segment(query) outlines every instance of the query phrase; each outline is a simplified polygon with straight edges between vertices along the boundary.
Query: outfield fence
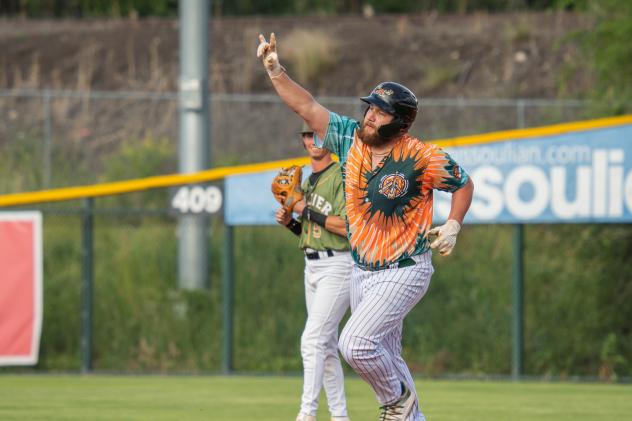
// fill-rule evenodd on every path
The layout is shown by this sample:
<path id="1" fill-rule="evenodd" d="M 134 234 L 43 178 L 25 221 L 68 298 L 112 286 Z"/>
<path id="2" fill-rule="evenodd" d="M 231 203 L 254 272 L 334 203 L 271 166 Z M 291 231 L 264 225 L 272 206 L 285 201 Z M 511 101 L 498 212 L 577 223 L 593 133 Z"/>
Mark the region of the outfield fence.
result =
<path id="1" fill-rule="evenodd" d="M 39 370 L 80 370 L 138 372 L 219 372 L 226 368 L 226 313 L 222 309 L 230 297 L 233 310 L 230 369 L 239 372 L 301 372 L 299 336 L 305 319 L 302 277 L 303 261 L 293 236 L 279 227 L 225 227 L 221 214 L 197 216 L 210 219 L 209 239 L 210 285 L 206 290 L 189 291 L 177 289 L 177 215 L 168 210 L 170 186 L 201 181 L 183 178 L 166 182 L 158 176 L 147 191 L 128 191 L 50 203 L 45 199 L 11 209 L 40 209 L 44 215 L 44 322 Z M 175 173 L 177 96 L 170 94 L 45 91 L 0 91 L 0 110 L 9 122 L 0 128 L 0 193 L 12 193 Z M 632 342 L 625 330 L 630 265 L 618 244 L 629 244 L 632 238 L 631 227 L 624 225 L 524 226 L 525 298 L 524 375 L 560 377 L 586 376 L 614 380 L 631 375 Z M 512 257 L 513 226 L 468 226 L 460 236 L 458 249 L 449 262 L 436 259 L 437 269 L 429 295 L 405 320 L 404 352 L 415 373 L 428 376 L 455 374 L 468 376 L 512 374 Z M 265 95 L 212 96 L 212 155 L 214 166 L 251 163 L 303 155 L 296 136 L 301 124 L 276 97 Z M 414 133 L 431 139 L 581 119 L 590 104 L 577 101 L 426 99 Z M 338 112 L 358 116 L 363 111 L 357 98 L 320 98 L 325 105 Z M 234 281 L 232 289 L 223 289 L 220 280 L 229 270 Z M 90 298 L 92 312 L 85 311 Z"/>
<path id="2" fill-rule="evenodd" d="M 44 312 L 39 371 L 162 373 L 300 373 L 300 334 L 306 317 L 303 296 L 303 259 L 293 236 L 280 227 L 226 227 L 220 215 L 210 216 L 209 243 L 210 286 L 202 290 L 180 290 L 177 285 L 177 217 L 164 208 L 134 207 L 169 197 L 166 188 L 147 192 L 28 207 L 43 211 L 44 243 Z M 615 380 L 630 381 L 629 352 L 632 344 L 625 330 L 628 314 L 630 262 L 626 260 L 626 248 L 617 247 L 632 240 L 632 228 L 628 225 L 533 225 L 521 227 L 524 244 L 524 354 L 518 375 L 513 373 L 512 314 L 515 227 L 509 225 L 467 226 L 460 235 L 458 247 L 451 259 L 433 258 L 436 270 L 429 293 L 405 320 L 403 351 L 415 374 L 429 377 L 453 375 L 464 377 L 496 376 Z"/>
<path id="3" fill-rule="evenodd" d="M 0 131 L 0 149 L 6 174 L 20 172 L 19 176 L 8 181 L 0 168 L 0 193 L 61 187 L 100 182 L 177 172 L 177 128 L 178 114 L 177 93 L 40 90 L 0 90 L 0 115 L 4 116 Z M 284 159 L 302 155 L 302 148 L 296 137 L 302 123 L 276 95 L 256 94 L 213 94 L 211 98 L 211 162 L 214 167 Z M 591 102 L 575 100 L 521 99 L 471 99 L 421 98 L 421 111 L 411 133 L 426 139 L 434 139 L 567 122 L 586 118 L 591 108 Z M 356 97 L 322 97 L 318 100 L 333 111 L 360 118 L 364 104 Z M 147 162 L 112 163 L 112 159 L 126 153 L 127 161 L 140 160 L 133 152 L 144 155 Z M 156 149 L 155 143 L 161 147 L 150 153 L 147 148 Z"/>

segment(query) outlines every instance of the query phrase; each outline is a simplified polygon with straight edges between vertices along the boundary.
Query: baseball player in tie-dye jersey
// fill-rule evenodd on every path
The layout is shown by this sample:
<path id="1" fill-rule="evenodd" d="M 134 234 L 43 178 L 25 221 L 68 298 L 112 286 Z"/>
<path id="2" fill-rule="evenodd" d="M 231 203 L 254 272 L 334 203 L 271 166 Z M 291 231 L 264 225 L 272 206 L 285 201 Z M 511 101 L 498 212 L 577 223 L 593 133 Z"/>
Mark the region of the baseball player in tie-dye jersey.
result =
<path id="1" fill-rule="evenodd" d="M 385 269 L 394 264 L 424 253 L 429 249 L 428 233 L 432 220 L 433 198 L 432 191 L 436 189 L 453 192 L 468 184 L 469 177 L 447 154 L 435 145 L 422 142 L 406 133 L 398 137 L 385 154 L 373 166 L 371 147 L 355 137 L 360 125 L 357 121 L 331 112 L 326 137 L 320 144 L 339 156 L 345 168 L 345 194 L 348 219 L 348 232 L 354 259 L 361 268 L 370 270 Z M 384 90 L 384 86 L 394 87 L 395 83 L 382 83 L 375 90 Z M 372 104 L 376 94 L 362 99 Z"/>
<path id="2" fill-rule="evenodd" d="M 342 166 L 347 220 L 347 232 L 355 264 L 351 274 L 350 301 L 352 313 L 340 336 L 339 349 L 346 361 L 373 389 L 380 404 L 379 421 L 424 421 L 411 373 L 401 355 L 401 338 L 404 318 L 426 293 L 434 270 L 431 261 L 431 249 L 437 249 L 443 256 L 452 253 L 463 220 L 472 200 L 473 184 L 466 172 L 446 153 L 437 147 L 410 136 L 408 131 L 417 114 L 418 102 L 413 93 L 402 85 L 392 82 L 381 83 L 366 97 L 360 98 L 368 105 L 362 122 L 330 112 L 315 100 L 312 95 L 288 77 L 278 58 L 275 35 L 271 34 L 269 42 L 260 34 L 257 56 L 261 58 L 275 89 L 283 101 L 306 121 L 315 133 L 315 142 L 338 155 Z M 434 189 L 452 192 L 451 210 L 445 224 L 431 229 Z"/>

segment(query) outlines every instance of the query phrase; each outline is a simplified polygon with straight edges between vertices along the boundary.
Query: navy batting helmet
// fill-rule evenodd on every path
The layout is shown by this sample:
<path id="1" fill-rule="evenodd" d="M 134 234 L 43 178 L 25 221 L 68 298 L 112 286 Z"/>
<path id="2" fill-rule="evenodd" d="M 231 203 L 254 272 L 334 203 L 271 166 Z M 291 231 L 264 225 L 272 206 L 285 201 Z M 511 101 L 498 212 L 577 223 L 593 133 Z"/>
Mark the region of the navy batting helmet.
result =
<path id="1" fill-rule="evenodd" d="M 402 85 L 394 82 L 382 82 L 366 97 L 360 99 L 368 104 L 372 104 L 394 116 L 393 121 L 387 125 L 381 126 L 378 130 L 378 134 L 383 137 L 388 138 L 405 133 L 410 128 L 416 117 L 418 109 L 418 102 L 416 97 L 409 89 Z"/>

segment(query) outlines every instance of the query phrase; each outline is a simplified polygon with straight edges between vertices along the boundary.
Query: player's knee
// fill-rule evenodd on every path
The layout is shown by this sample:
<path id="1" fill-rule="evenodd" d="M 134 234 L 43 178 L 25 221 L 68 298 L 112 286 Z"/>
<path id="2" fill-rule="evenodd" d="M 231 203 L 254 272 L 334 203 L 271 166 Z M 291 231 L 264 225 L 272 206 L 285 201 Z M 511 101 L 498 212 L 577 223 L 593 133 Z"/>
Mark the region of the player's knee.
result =
<path id="1" fill-rule="evenodd" d="M 345 361 L 349 362 L 350 350 L 350 348 L 345 340 L 346 338 L 345 336 L 341 336 L 339 339 L 338 346 L 339 351 Z"/>
<path id="2" fill-rule="evenodd" d="M 303 358 L 304 359 L 310 357 L 313 353 L 313 348 L 311 345 L 311 340 L 310 335 L 308 335 L 304 331 L 301 337 L 301 354 Z"/>
<path id="3" fill-rule="evenodd" d="M 347 332 L 343 331 L 339 341 L 339 349 L 342 356 L 352 367 L 356 367 L 360 365 L 364 362 L 374 357 L 377 351 L 377 345 L 371 341 L 360 337 L 348 334 Z"/>
<path id="4" fill-rule="evenodd" d="M 301 354 L 304 359 L 312 356 L 319 353 L 324 355 L 326 353 L 328 340 L 325 338 L 307 330 L 305 330 L 301 337 Z"/>

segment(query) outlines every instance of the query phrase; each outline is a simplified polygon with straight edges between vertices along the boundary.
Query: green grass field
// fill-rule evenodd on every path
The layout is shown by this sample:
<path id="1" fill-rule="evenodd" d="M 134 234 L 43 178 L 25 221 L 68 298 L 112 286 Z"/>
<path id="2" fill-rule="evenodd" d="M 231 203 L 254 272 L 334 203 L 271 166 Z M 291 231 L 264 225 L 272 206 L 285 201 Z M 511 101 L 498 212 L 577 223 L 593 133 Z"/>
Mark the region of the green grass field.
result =
<path id="1" fill-rule="evenodd" d="M 149 376 L 0 375 L 0 420 L 206 420 L 229 421 L 293 421 L 298 409 L 301 385 L 300 377 Z M 506 420 L 597 420 L 604 421 L 629 420 L 632 413 L 632 385 L 622 385 L 530 382 L 458 381 L 421 380 L 417 382 L 428 421 L 455 420 L 481 420 L 485 421 Z M 377 419 L 377 404 L 368 386 L 358 378 L 347 378 L 346 383 L 350 417 L 355 421 L 371 421 Z M 318 416 L 319 421 L 329 421 L 324 398 Z"/>

